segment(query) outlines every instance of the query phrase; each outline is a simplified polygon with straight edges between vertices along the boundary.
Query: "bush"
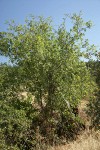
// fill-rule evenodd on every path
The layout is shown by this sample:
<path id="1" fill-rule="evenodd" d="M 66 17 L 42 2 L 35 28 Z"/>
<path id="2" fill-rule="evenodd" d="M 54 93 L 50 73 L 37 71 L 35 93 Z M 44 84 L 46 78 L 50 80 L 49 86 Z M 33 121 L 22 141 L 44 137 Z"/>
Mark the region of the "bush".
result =
<path id="1" fill-rule="evenodd" d="M 91 118 L 92 128 L 95 127 L 95 129 L 99 129 L 100 131 L 100 91 L 98 91 L 95 97 L 91 97 L 88 107 L 88 113 Z"/>
<path id="2" fill-rule="evenodd" d="M 81 130 L 83 125 L 78 117 L 77 110 L 79 104 L 82 98 L 87 95 L 92 93 L 94 89 L 93 87 L 94 83 L 91 81 L 91 77 L 90 72 L 87 68 L 85 63 L 80 58 L 85 56 L 87 48 L 92 51 L 87 40 L 84 39 L 86 29 L 91 27 L 91 22 L 84 22 L 81 16 L 75 14 L 69 17 L 74 24 L 70 30 L 66 30 L 66 18 L 56 31 L 51 24 L 51 20 L 40 17 L 37 20 L 34 16 L 30 19 L 25 21 L 27 25 L 18 25 L 14 23 L 9 23 L 9 28 L 8 32 L 1 32 L 0 41 L 0 54 L 4 55 L 9 57 L 12 63 L 12 66 L 5 66 L 2 75 L 0 72 L 0 93 L 1 113 L 0 111 L 1 119 L 0 123 L 1 127 L 1 131 L 3 135 L 3 139 L 7 145 L 11 147 L 16 146 L 21 150 L 25 149 L 25 150 L 35 148 L 39 145 L 45 145 L 45 143 L 50 144 L 57 143 L 62 136 L 66 139 L 73 138 L 78 133 L 79 127 Z M 18 95 L 24 91 L 31 95 L 30 97 L 26 98 L 22 98 Z M 34 96 L 34 105 L 31 104 L 32 98 L 31 96 Z M 84 52 L 80 50 L 84 47 Z"/>

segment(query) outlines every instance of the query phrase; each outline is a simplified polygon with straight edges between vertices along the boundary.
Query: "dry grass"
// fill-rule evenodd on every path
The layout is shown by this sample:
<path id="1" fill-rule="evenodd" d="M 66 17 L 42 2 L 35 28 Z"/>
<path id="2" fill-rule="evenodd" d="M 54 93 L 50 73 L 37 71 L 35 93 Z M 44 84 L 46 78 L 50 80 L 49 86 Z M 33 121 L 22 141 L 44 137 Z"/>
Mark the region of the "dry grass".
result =
<path id="1" fill-rule="evenodd" d="M 76 141 L 68 143 L 68 144 L 61 146 L 56 146 L 49 149 L 47 150 L 100 150 L 100 132 L 94 132 L 92 133 L 85 131 L 85 133 L 84 133 L 78 137 L 78 139 Z"/>

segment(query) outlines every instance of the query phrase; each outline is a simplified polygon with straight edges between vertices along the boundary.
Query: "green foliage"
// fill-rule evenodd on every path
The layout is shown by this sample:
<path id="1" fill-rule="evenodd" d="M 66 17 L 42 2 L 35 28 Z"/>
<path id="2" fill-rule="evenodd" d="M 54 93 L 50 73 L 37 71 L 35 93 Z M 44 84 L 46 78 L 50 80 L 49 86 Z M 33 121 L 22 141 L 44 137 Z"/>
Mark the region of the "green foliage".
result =
<path id="1" fill-rule="evenodd" d="M 42 99 L 46 94 L 48 95 L 46 99 L 44 99 L 45 103 L 51 107 L 51 109 L 56 109 L 54 108 L 60 109 L 63 100 L 64 107 L 65 99 L 70 102 L 73 106 L 78 104 L 80 99 L 89 92 L 90 88 L 88 88 L 91 84 L 89 80 L 89 73 L 86 67 L 84 62 L 80 61 L 80 57 L 84 54 L 81 51 L 82 43 L 84 43 L 84 34 L 87 28 L 90 28 L 91 24 L 89 21 L 85 23 L 82 19 L 80 15 L 78 17 L 75 13 L 73 16 L 70 16 L 74 24 L 71 30 L 68 32 L 66 29 L 65 19 L 56 32 L 51 25 L 51 20 L 40 17 L 36 21 L 33 16 L 31 20 L 26 20 L 26 25 L 16 25 L 14 22 L 10 24 L 9 28 L 9 32 L 0 34 L 5 37 L 1 39 L 1 46 L 0 50 L 3 55 L 4 53 L 2 46 L 2 41 L 4 42 L 6 38 L 8 41 L 7 43 L 8 49 L 6 49 L 6 53 L 10 58 L 13 63 L 20 67 L 20 81 L 25 88 L 26 86 L 26 90 L 32 93 L 32 95 L 35 95 L 36 100 L 42 108 Z M 86 47 L 88 46 L 84 46 L 84 48 Z M 6 46 L 6 41 L 5 44 Z"/>
<path id="2" fill-rule="evenodd" d="M 36 146 L 37 143 L 42 143 L 48 142 L 52 143 L 63 136 L 67 139 L 73 137 L 77 134 L 79 129 L 83 128 L 83 124 L 73 110 L 77 108 L 82 98 L 93 92 L 94 88 L 93 89 L 94 83 L 91 79 L 90 71 L 87 68 L 85 62 L 81 61 L 81 57 L 85 57 L 88 49 L 92 52 L 92 47 L 90 47 L 88 41 L 84 39 L 86 29 L 91 27 L 91 22 L 84 22 L 80 15 L 73 14 L 75 15 L 69 17 L 73 23 L 73 27 L 67 32 L 66 25 L 66 17 L 64 21 L 56 31 L 52 26 L 50 18 L 45 19 L 41 17 L 37 18 L 37 19 L 32 16 L 30 20 L 26 19 L 26 25 L 17 25 L 13 22 L 9 23 L 9 28 L 8 32 L 0 32 L 0 51 L 1 55 L 4 55 L 9 57 L 12 63 L 12 66 L 7 66 L 3 67 L 3 74 L 0 74 L 0 93 L 1 113 L 0 111 L 1 119 L 0 123 L 1 127 L 1 131 L 3 135 L 3 143 L 5 142 L 9 146 L 15 146 L 20 149 L 24 149 L 26 150 Z M 28 98 L 23 98 L 19 95 L 23 92 L 28 92 Z M 39 140 L 41 136 L 43 137 L 45 142 Z M 59 129 L 61 125 L 62 130 Z M 48 138 L 48 141 L 45 140 Z"/>
<path id="3" fill-rule="evenodd" d="M 88 70 L 89 68 L 92 75 L 95 79 L 96 84 L 97 83 L 99 90 L 100 88 L 100 61 L 98 60 L 96 61 L 91 61 L 87 62 L 87 64 Z"/>

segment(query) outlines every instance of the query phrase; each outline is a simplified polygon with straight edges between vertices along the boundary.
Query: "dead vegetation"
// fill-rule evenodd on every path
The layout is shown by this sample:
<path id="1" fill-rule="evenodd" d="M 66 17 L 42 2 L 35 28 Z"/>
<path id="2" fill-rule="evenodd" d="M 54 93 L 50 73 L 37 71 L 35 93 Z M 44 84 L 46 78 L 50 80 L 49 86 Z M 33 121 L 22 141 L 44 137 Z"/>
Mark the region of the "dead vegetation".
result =
<path id="1" fill-rule="evenodd" d="M 49 150 L 99 150 L 100 148 L 100 132 L 99 131 L 97 132 L 93 131 L 92 133 L 87 131 L 86 130 L 83 134 L 78 137 L 76 141 L 70 142 L 65 145 L 59 146 L 55 146 L 48 149 Z"/>

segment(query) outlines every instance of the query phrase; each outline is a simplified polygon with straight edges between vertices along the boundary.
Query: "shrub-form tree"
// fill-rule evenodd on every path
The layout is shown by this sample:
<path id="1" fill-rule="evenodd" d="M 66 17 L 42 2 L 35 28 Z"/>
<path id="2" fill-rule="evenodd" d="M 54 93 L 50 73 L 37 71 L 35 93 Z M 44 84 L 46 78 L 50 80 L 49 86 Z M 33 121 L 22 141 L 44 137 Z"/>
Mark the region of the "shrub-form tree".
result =
<path id="1" fill-rule="evenodd" d="M 45 19 L 41 17 L 36 18 L 32 16 L 30 20 L 26 19 L 26 25 L 18 25 L 13 21 L 9 23 L 9 27 L 8 32 L 0 32 L 0 51 L 1 55 L 4 55 L 9 57 L 13 65 L 11 71 L 5 75 L 1 82 L 3 89 L 5 84 L 6 94 L 1 92 L 2 98 L 0 100 L 13 101 L 13 103 L 15 98 L 15 105 L 19 100 L 17 102 L 19 92 L 22 90 L 27 92 L 34 96 L 34 103 L 38 104 L 39 108 L 38 113 L 38 125 L 40 128 L 40 132 L 43 136 L 54 137 L 54 134 L 64 135 L 75 132 L 75 128 L 79 129 L 79 118 L 74 114 L 73 110 L 78 107 L 78 105 L 83 97 L 87 95 L 92 93 L 94 84 L 91 80 L 91 75 L 84 62 L 80 59 L 86 56 L 88 50 L 92 52 L 92 47 L 89 46 L 88 41 L 84 39 L 86 29 L 91 27 L 91 22 L 84 22 L 80 15 L 75 14 L 71 16 L 67 16 L 72 20 L 73 25 L 71 29 L 66 28 L 66 17 L 61 25 L 56 29 L 53 28 L 51 20 L 49 18 Z M 31 117 L 31 123 L 33 119 L 33 127 L 34 125 L 34 114 L 32 119 Z M 19 105 L 23 105 L 18 103 L 16 106 L 16 110 Z M 25 119 L 26 111 L 24 115 L 23 119 Z M 20 116 L 18 111 L 15 112 Z M 60 127 L 62 128 L 60 131 Z M 10 110 L 14 111 L 13 109 Z"/>

